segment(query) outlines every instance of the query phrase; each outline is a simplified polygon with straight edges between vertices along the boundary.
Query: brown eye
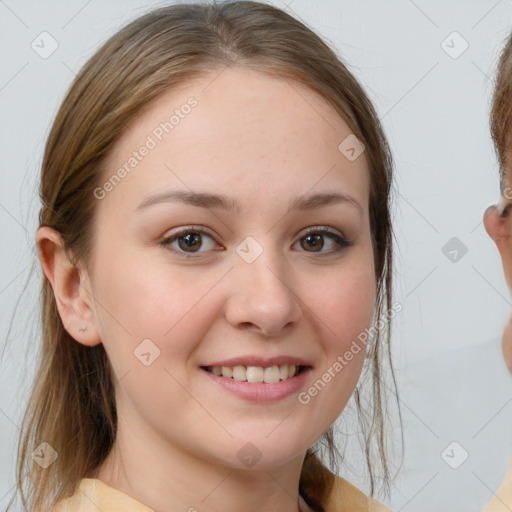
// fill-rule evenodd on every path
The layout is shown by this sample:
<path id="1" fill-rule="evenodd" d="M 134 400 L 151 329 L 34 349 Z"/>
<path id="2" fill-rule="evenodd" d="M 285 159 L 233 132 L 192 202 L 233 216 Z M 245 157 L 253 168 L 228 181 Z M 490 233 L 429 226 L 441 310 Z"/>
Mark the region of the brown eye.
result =
<path id="1" fill-rule="evenodd" d="M 183 236 L 177 237 L 179 248 L 185 251 L 191 250 L 194 252 L 200 248 L 202 244 L 201 239 L 201 234 L 193 232 L 195 233 L 189 233 Z"/>
<path id="2" fill-rule="evenodd" d="M 304 248 L 311 248 L 316 252 L 320 251 L 323 247 L 324 245 L 323 236 L 318 234 L 314 234 L 316 235 L 308 235 L 305 237 L 301 239 L 301 241 L 305 241 L 305 244 L 302 244 Z"/>
<path id="3" fill-rule="evenodd" d="M 193 257 L 197 254 L 200 254 L 209 250 L 215 246 L 215 242 L 209 234 L 202 230 L 190 229 L 180 231 L 165 238 L 159 243 L 162 246 L 166 247 L 175 252 L 186 257 Z M 206 250 L 200 250 L 205 244 L 205 239 L 208 239 L 210 242 L 206 244 Z M 172 245 L 177 241 L 177 247 Z"/>
<path id="4" fill-rule="evenodd" d="M 351 245 L 345 238 L 325 227 L 321 228 L 310 228 L 305 235 L 299 241 L 306 252 L 326 254 L 337 252 Z M 331 246 L 334 245 L 334 249 L 323 251 L 322 250 L 326 244 L 325 239 L 330 239 Z"/>

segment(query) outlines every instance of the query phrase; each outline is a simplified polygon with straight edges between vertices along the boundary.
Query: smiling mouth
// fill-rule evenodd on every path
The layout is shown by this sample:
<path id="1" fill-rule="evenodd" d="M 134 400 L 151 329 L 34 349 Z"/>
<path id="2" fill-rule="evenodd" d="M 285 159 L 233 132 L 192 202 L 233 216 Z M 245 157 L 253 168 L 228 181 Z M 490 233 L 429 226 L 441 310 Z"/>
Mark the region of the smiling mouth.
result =
<path id="1" fill-rule="evenodd" d="M 251 366 L 236 366 L 232 367 L 226 366 L 201 366 L 202 369 L 217 376 L 222 377 L 241 382 L 258 383 L 264 383 L 271 384 L 291 379 L 303 372 L 308 367 L 302 366 L 284 364 L 282 365 L 274 365 L 269 367 Z"/>

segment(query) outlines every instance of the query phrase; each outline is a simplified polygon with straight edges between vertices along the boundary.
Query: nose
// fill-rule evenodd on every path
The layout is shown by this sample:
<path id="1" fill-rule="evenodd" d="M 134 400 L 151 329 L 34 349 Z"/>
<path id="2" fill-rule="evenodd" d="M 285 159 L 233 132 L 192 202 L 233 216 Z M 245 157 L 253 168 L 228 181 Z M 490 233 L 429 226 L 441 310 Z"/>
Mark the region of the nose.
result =
<path id="1" fill-rule="evenodd" d="M 271 250 L 265 250 L 253 263 L 248 263 L 241 258 L 237 258 L 234 269 L 230 273 L 231 287 L 225 313 L 227 320 L 234 328 L 252 330 L 266 337 L 278 337 L 285 328 L 289 329 L 298 324 L 302 317 L 302 303 L 297 294 L 298 283 L 286 263 L 280 255 L 270 254 Z"/>

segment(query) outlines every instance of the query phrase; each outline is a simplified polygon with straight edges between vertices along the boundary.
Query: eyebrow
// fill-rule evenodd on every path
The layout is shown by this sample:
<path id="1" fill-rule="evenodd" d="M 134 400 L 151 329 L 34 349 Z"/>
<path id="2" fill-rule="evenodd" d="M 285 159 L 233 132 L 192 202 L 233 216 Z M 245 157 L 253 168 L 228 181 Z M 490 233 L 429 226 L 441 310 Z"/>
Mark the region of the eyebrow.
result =
<path id="1" fill-rule="evenodd" d="M 229 198 L 223 195 L 197 192 L 177 191 L 170 191 L 146 197 L 136 209 L 138 211 L 145 209 L 150 206 L 161 203 L 170 202 L 175 202 L 208 209 L 223 210 L 230 212 L 241 213 L 243 210 L 243 206 L 240 202 L 233 198 Z M 338 193 L 325 192 L 309 195 L 305 194 L 299 196 L 292 201 L 289 205 L 288 211 L 306 211 L 335 204 L 341 204 L 346 203 L 356 208 L 362 215 L 363 209 L 359 203 L 352 197 L 346 194 Z"/>

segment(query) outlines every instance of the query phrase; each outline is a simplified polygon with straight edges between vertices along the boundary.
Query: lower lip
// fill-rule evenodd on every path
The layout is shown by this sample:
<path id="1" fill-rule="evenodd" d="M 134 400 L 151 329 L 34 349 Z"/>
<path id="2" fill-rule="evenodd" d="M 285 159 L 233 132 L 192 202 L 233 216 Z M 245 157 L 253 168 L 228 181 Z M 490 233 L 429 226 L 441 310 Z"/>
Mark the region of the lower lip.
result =
<path id="1" fill-rule="evenodd" d="M 244 381 L 238 381 L 234 379 L 215 375 L 202 368 L 201 371 L 207 375 L 212 381 L 241 398 L 255 402 L 274 402 L 288 397 L 297 393 L 303 387 L 311 368 L 304 368 L 298 375 L 291 378 L 274 383 L 251 383 Z"/>

